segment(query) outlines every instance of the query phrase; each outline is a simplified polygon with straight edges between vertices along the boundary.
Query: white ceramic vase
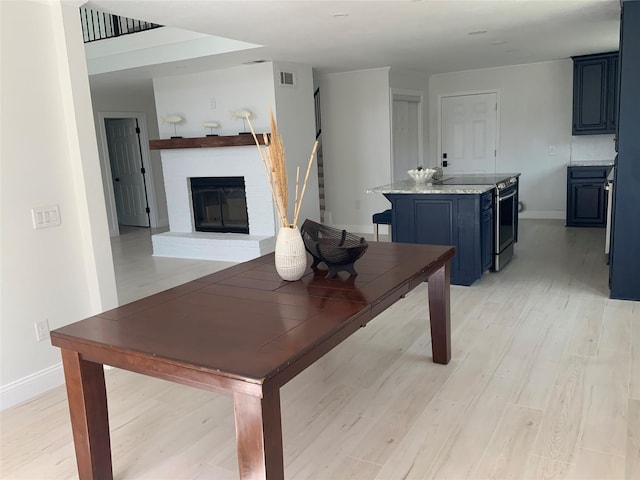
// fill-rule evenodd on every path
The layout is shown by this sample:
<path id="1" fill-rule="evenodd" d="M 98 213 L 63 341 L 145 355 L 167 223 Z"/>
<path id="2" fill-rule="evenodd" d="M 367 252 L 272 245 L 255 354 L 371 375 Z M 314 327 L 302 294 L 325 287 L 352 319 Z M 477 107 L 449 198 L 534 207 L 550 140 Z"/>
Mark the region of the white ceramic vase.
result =
<path id="1" fill-rule="evenodd" d="M 275 266 L 278 273 L 283 280 L 292 281 L 299 280 L 303 275 L 306 269 L 307 263 L 307 257 L 302 237 L 299 228 L 281 227 L 277 236 L 275 250 Z"/>

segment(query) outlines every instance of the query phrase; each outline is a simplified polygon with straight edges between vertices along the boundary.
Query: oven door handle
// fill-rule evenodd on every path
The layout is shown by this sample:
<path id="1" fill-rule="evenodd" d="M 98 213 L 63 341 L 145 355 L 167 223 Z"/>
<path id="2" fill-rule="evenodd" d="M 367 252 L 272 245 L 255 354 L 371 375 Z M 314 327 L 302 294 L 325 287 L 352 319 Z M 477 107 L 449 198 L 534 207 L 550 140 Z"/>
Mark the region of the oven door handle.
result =
<path id="1" fill-rule="evenodd" d="M 498 201 L 501 202 L 504 200 L 506 200 L 513 197 L 517 194 L 517 191 L 514 191 L 514 192 L 506 196 L 502 197 L 498 196 Z"/>

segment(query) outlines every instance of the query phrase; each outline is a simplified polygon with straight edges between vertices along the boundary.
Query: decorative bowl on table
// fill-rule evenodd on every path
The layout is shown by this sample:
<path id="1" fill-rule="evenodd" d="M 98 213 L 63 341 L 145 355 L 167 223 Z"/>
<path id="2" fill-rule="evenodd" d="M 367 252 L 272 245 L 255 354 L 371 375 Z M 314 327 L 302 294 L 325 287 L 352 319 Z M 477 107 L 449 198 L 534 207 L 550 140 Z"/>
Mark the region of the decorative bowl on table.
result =
<path id="1" fill-rule="evenodd" d="M 367 251 L 368 245 L 365 239 L 344 230 L 340 230 L 306 219 L 301 228 L 301 233 L 306 250 L 314 257 L 312 268 L 316 268 L 318 264 L 324 262 L 329 270 L 326 278 L 334 278 L 339 271 L 345 271 L 353 275 L 357 275 L 353 265 Z"/>
<path id="2" fill-rule="evenodd" d="M 417 183 L 426 183 L 430 181 L 436 172 L 436 169 L 426 169 L 419 168 L 415 169 L 409 170 L 407 172 L 410 177 Z"/>

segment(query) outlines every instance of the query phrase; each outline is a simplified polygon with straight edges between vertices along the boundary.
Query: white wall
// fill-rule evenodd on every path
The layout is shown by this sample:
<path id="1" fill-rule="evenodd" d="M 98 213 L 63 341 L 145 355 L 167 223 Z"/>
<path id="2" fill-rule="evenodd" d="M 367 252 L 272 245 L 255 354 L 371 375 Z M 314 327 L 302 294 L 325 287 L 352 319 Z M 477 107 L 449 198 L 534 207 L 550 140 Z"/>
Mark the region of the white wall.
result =
<path id="1" fill-rule="evenodd" d="M 566 168 L 570 161 L 572 140 L 571 132 L 572 120 L 572 61 L 568 60 L 434 75 L 429 80 L 430 126 L 430 165 L 436 165 L 438 157 L 437 138 L 440 96 L 468 92 L 499 90 L 499 114 L 500 118 L 497 163 L 497 172 L 522 172 L 520 198 L 527 208 L 520 216 L 538 218 L 565 218 L 566 192 Z M 550 155 L 548 147 L 555 147 L 555 154 Z"/>
<path id="2" fill-rule="evenodd" d="M 52 329 L 78 320 L 117 305 L 117 298 L 95 135 L 81 33 L 77 7 L 62 6 L 57 2 L 0 2 L 1 32 L 1 142 L 0 325 L 0 403 L 3 409 L 61 383 L 60 352 L 47 341 L 37 343 L 33 323 L 47 319 Z M 31 218 L 31 207 L 53 205 L 60 206 L 61 226 L 34 231 Z"/>
<path id="3" fill-rule="evenodd" d="M 269 131 L 269 108 L 275 108 L 275 96 L 273 84 L 273 65 L 269 62 L 199 73 L 154 78 L 153 81 L 160 138 L 168 138 L 174 135 L 174 129 L 172 125 L 162 123 L 162 116 L 177 114 L 184 118 L 184 123 L 177 125 L 177 135 L 185 137 L 201 137 L 210 131 L 201 125 L 206 121 L 218 121 L 222 127 L 215 133 L 222 135 L 234 135 L 244 130 L 242 119 L 232 119 L 230 115 L 233 110 L 247 109 L 253 113 L 251 120 L 257 132 Z M 213 99 L 216 108 L 211 108 Z"/>
<path id="4" fill-rule="evenodd" d="M 326 223 L 355 232 L 372 232 L 372 214 L 389 208 L 389 203 L 383 196 L 364 193 L 365 189 L 390 183 L 390 101 L 389 68 L 376 69 L 324 75 L 320 76 L 324 172 L 325 186 Z"/>
<path id="5" fill-rule="evenodd" d="M 104 125 L 100 125 L 101 119 L 100 114 L 111 116 L 111 112 L 123 113 L 144 114 L 147 128 L 146 137 L 150 139 L 159 139 L 158 123 L 152 82 L 150 80 L 123 87 L 107 88 L 103 87 L 97 88 L 91 88 L 91 94 L 96 132 L 100 132 L 100 128 L 104 129 Z M 160 152 L 156 150 L 149 150 L 151 165 L 153 193 L 155 197 L 157 218 L 159 227 L 168 226 L 168 217 Z M 111 183 L 111 172 L 107 169 L 108 159 L 103 158 L 104 149 L 100 148 L 99 152 L 101 159 L 103 182 L 104 186 Z M 107 209 L 109 225 L 117 225 L 117 214 L 114 209 Z M 105 198 L 110 197 L 105 190 Z"/>
<path id="6" fill-rule="evenodd" d="M 315 110 L 313 92 L 313 76 L 311 67 L 303 65 L 280 62 L 275 62 L 273 70 L 274 77 L 273 82 L 275 91 L 276 115 L 279 130 L 284 142 L 287 165 L 290 196 L 289 209 L 289 220 L 293 220 L 293 206 L 295 187 L 295 175 L 296 167 L 300 167 L 300 177 L 299 184 L 301 189 L 309 159 L 315 140 Z M 314 158 L 298 220 L 299 227 L 308 218 L 319 223 L 320 217 L 317 158 Z M 295 86 L 279 86 L 279 71 L 293 72 L 297 80 Z"/>

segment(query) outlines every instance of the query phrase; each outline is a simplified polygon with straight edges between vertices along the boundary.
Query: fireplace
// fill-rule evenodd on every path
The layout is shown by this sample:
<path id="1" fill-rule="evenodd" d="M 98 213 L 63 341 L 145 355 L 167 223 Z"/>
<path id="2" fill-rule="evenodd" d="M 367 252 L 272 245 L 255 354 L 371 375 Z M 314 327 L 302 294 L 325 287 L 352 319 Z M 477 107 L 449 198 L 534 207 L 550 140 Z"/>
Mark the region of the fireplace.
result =
<path id="1" fill-rule="evenodd" d="M 274 251 L 275 247 L 276 220 L 272 197 L 261 160 L 254 147 L 240 147 L 177 149 L 165 150 L 161 152 L 170 230 L 152 235 L 154 256 L 237 262 L 246 261 Z M 235 178 L 242 180 L 226 187 L 244 187 L 243 201 L 247 203 L 239 214 L 226 215 L 226 209 L 216 215 L 212 204 L 208 211 L 213 218 L 207 218 L 204 214 L 199 215 L 206 227 L 214 227 L 216 231 L 196 231 L 196 212 L 200 207 L 194 204 L 194 195 L 191 189 L 193 179 L 221 179 Z M 234 213 L 239 193 L 227 194 L 223 187 L 223 198 L 219 201 L 219 193 L 215 194 L 213 203 L 226 204 Z M 219 232 L 221 224 L 237 228 L 241 218 L 243 233 Z M 224 214 L 224 222 L 219 220 Z M 204 199 L 205 206 L 209 200 Z"/>
<path id="2" fill-rule="evenodd" d="M 190 179 L 195 231 L 204 232 L 235 233 L 249 234 L 248 216 L 244 177 L 194 177 Z"/>

